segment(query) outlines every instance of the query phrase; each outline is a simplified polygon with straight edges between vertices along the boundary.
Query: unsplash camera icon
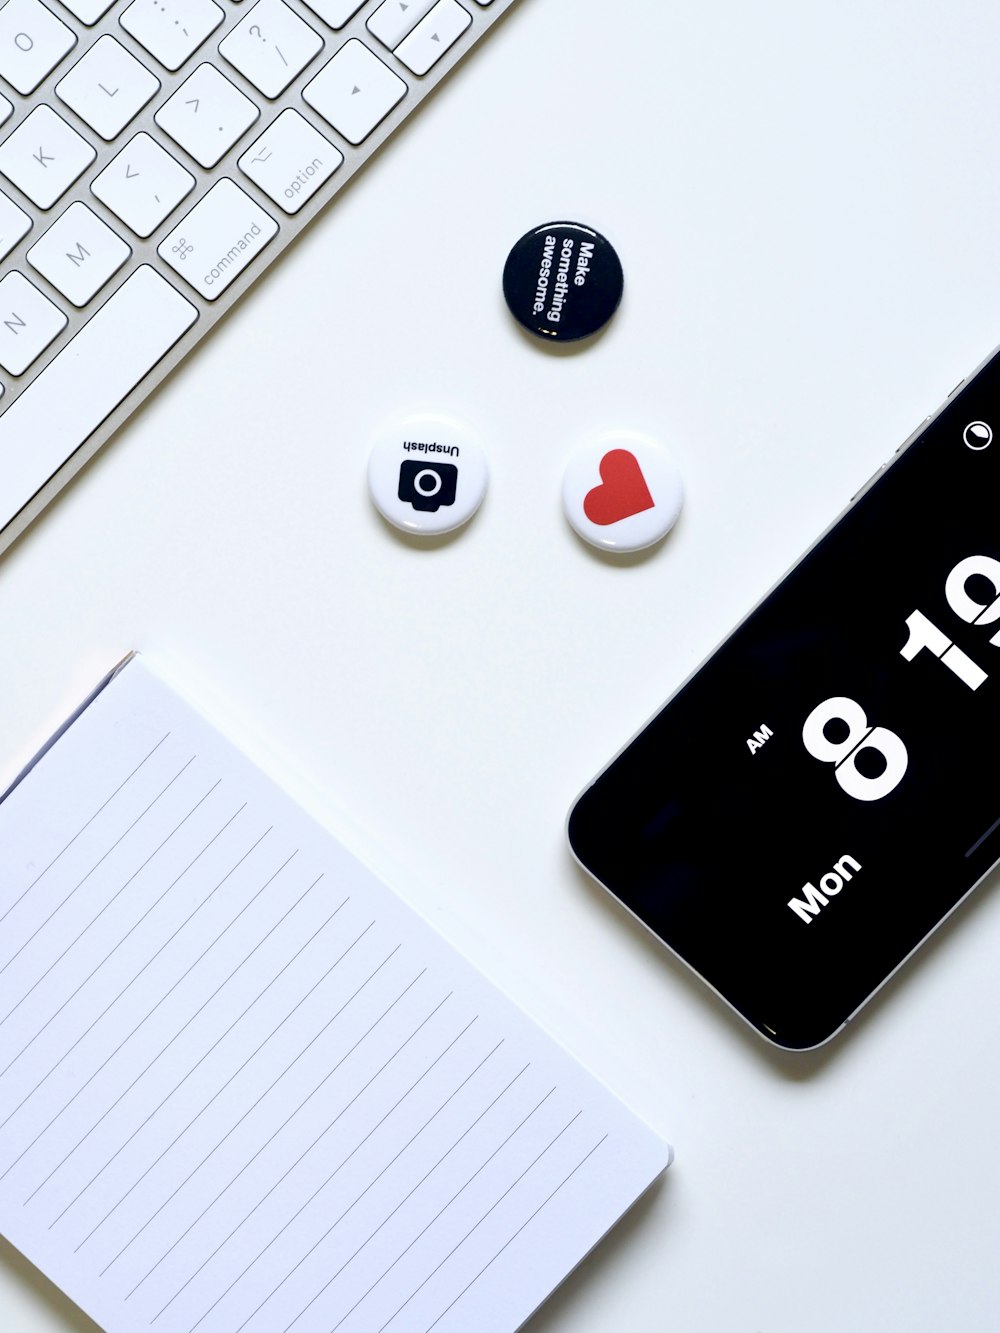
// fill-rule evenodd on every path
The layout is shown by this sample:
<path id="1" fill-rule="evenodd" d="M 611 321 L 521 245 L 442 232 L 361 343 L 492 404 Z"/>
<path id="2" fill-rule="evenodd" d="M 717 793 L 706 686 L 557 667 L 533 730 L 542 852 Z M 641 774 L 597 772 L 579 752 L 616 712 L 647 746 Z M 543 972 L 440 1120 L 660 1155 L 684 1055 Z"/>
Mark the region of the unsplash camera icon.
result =
<path id="1" fill-rule="evenodd" d="M 407 459 L 400 463 L 398 486 L 398 500 L 411 504 L 416 511 L 433 513 L 443 506 L 451 506 L 455 504 L 457 490 L 458 468 L 454 464 Z"/>

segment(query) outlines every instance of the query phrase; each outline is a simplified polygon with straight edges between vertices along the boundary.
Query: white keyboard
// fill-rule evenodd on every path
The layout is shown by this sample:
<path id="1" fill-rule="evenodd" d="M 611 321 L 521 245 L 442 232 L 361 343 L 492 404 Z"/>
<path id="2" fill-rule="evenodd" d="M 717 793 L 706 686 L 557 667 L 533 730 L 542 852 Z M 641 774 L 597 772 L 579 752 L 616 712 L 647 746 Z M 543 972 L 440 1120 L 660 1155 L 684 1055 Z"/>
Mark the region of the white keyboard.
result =
<path id="1" fill-rule="evenodd" d="M 158 0 L 8 0 L 0 9 L 0 551 L 9 545 L 147 395 L 515 0 Z"/>

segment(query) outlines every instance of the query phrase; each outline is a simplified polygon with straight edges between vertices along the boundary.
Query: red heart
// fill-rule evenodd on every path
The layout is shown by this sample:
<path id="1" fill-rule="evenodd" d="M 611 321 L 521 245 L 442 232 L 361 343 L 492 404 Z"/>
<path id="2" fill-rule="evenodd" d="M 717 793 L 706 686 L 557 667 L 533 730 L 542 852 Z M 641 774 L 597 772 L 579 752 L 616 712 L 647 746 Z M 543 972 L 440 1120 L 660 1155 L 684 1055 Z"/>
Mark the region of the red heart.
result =
<path id="1" fill-rule="evenodd" d="M 602 484 L 590 490 L 584 498 L 583 507 L 586 517 L 595 524 L 605 526 L 654 507 L 654 502 L 638 462 L 632 453 L 623 449 L 613 449 L 600 460 L 599 468 Z"/>

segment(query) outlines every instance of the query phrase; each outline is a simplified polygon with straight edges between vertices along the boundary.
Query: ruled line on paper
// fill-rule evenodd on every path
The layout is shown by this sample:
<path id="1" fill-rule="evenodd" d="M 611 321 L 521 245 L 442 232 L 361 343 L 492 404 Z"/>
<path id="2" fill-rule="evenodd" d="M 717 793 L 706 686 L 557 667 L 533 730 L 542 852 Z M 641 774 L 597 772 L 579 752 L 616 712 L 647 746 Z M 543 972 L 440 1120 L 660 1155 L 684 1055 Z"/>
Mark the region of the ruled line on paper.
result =
<path id="1" fill-rule="evenodd" d="M 170 733 L 168 730 L 139 763 L 122 781 L 82 826 L 29 884 L 0 917 L 0 925 L 7 917 L 35 887 L 73 844 L 86 830 L 169 737 Z"/>
<path id="2" fill-rule="evenodd" d="M 131 875 L 124 881 L 111 898 L 107 900 L 52 962 L 45 969 L 30 987 L 24 991 L 14 1005 L 0 1021 L 2 1027 L 12 1015 L 50 975 L 83 937 L 156 857 L 216 789 L 219 785 L 220 778 L 207 790 Z"/>
<path id="3" fill-rule="evenodd" d="M 101 969 L 184 877 L 204 854 L 230 826 L 246 807 L 245 801 L 223 826 L 217 831 L 178 875 L 67 998 L 50 1016 L 0 1073 L 0 1080 Z M 125 993 L 123 989 L 59 1059 L 14 1108 L 0 1124 L 0 1129 L 4 1128 L 30 1097 L 36 1092 L 66 1057 L 92 1030 L 113 1004 Z M 124 989 L 129 987 L 163 951 L 208 899 L 207 897 L 174 933 L 160 945 Z"/>
<path id="4" fill-rule="evenodd" d="M 329 1333 L 334 1333 L 368 1297 L 473 1182 L 516 1136 L 556 1091 L 554 1086 L 542 1097 L 528 1113 L 475 1170 L 435 1215 L 409 1242 L 360 1297 L 341 1317 Z M 343 1268 L 323 1286 L 283 1329 L 281 1333 L 287 1333 L 302 1316 L 329 1287 Z M 534 1161 L 539 1159 L 574 1121 L 571 1120 L 542 1151 Z M 518 1183 L 532 1166 L 533 1161 L 513 1184 Z M 580 1116 L 578 1111 L 573 1120 Z"/>
<path id="5" fill-rule="evenodd" d="M 433 1121 L 484 1066 L 500 1047 L 504 1043 L 502 1039 L 496 1045 L 444 1100 L 387 1164 L 366 1184 L 364 1188 L 301 1258 L 272 1293 L 280 1288 L 301 1266 L 362 1199 L 399 1159 Z M 326 1179 L 323 1183 L 282 1227 L 271 1240 L 223 1294 L 227 1294 L 267 1250 L 284 1233 L 326 1186 L 353 1155 L 376 1131 L 417 1085 L 471 1027 L 471 1022 L 435 1060 L 432 1064 L 382 1118 L 351 1152 Z M 518 1073 L 507 1085 L 465 1130 L 446 1152 L 445 1156 L 449 1155 L 495 1104 L 520 1076 Z M 426 1175 L 393 1210 L 389 1217 L 395 1214 L 406 1201 L 427 1178 Z M 270 1298 L 270 1295 L 252 1313 L 244 1323 L 248 1323 Z M 389 1219 L 387 1216 L 376 1230 L 381 1229 Z"/>
<path id="6" fill-rule="evenodd" d="M 219 1295 L 213 1303 L 203 1314 L 199 1322 L 205 1319 L 238 1284 L 263 1256 L 295 1222 L 341 1170 L 370 1139 L 393 1113 L 440 1062 L 443 1058 L 469 1030 L 479 1018 L 477 1014 L 434 1058 L 406 1090 L 340 1162 L 313 1193 L 280 1228 L 246 1266 Z M 279 1286 L 303 1263 L 321 1242 L 385 1173 L 436 1116 L 470 1080 L 502 1044 L 502 1040 L 493 1049 L 459 1085 L 386 1166 L 373 1178 L 327 1231 L 301 1258 Z M 175 1293 L 168 1305 L 182 1293 L 216 1255 L 235 1233 L 235 1229 L 186 1281 Z M 267 1198 L 282 1183 L 278 1181 L 268 1192 Z M 429 1021 L 442 1005 L 438 1005 L 425 1022 Z M 264 1200 L 262 1199 L 247 1216 L 246 1220 Z"/>
<path id="7" fill-rule="evenodd" d="M 333 1127 L 390 1065 L 450 997 L 446 995 L 403 1041 L 345 1105 L 284 1174 L 283 1179 L 287 1178 L 299 1163 L 304 1160 Z M 423 969 L 372 1026 L 355 1045 L 360 1045 L 374 1028 L 421 978 L 427 971 Z M 150 1322 L 155 1322 L 168 1306 L 164 1306 Z M 198 1321 L 199 1324 L 211 1310 L 207 1310 Z M 177 1291 L 171 1301 L 181 1292 Z"/>
<path id="8" fill-rule="evenodd" d="M 194 761 L 197 756 L 193 754 L 188 760 L 157 794 L 150 803 L 120 835 L 78 882 L 70 892 L 28 938 L 24 940 L 15 952 L 0 968 L 1 976 L 23 951 L 52 920 L 62 908 L 76 893 L 96 870 L 150 811 Z"/>
<path id="9" fill-rule="evenodd" d="M 427 1284 L 499 1205 L 529 1173 L 580 1116 L 583 1111 L 577 1111 L 575 1115 L 567 1122 L 520 1174 L 503 1192 L 467 1232 L 462 1238 L 426 1276 L 407 1298 L 381 1326 L 376 1333 L 383 1333 L 409 1303 Z M 348 1316 L 344 1315 L 329 1332 L 334 1333 Z M 287 1333 L 293 1325 L 288 1325 L 282 1333 Z"/>
<path id="10" fill-rule="evenodd" d="M 368 932 L 374 923 L 369 923 L 322 975 L 296 1002 L 243 1062 L 221 1085 L 151 1164 L 142 1173 L 74 1249 L 75 1254 L 87 1243 L 147 1176 L 196 1123 L 204 1113 L 231 1085 L 280 1030 L 333 972 Z M 237 1019 L 170 1093 L 159 1104 L 91 1180 L 85 1188 L 89 1188 L 103 1171 L 152 1119 L 180 1086 L 229 1034 L 241 1019 Z M 322 932 L 350 899 L 346 898 L 314 932 L 269 984 L 265 991 L 297 960 L 299 956 Z M 244 1114 L 227 1133 L 231 1134 L 267 1094 L 268 1089 L 255 1100 Z M 244 1016 L 261 997 L 259 995 L 239 1018 Z M 320 881 L 321 875 L 310 888 Z"/>
<path id="11" fill-rule="evenodd" d="M 294 857 L 294 853 L 279 868 L 215 939 L 152 1007 L 110 1054 L 76 1090 L 44 1127 L 0 1176 L 1 1182 L 9 1173 L 40 1140 L 148 1020 L 180 985 L 228 930 L 281 872 Z M 223 879 L 228 879 L 252 854 L 272 831 L 269 827 L 239 859 Z"/>
<path id="12" fill-rule="evenodd" d="M 322 875 L 313 884 L 309 885 L 301 895 L 252 947 L 219 985 L 147 1064 L 126 1088 L 102 1113 L 85 1133 L 24 1201 L 26 1205 L 44 1188 L 106 1118 L 137 1085 L 152 1068 L 211 1003 L 293 912 L 321 879 Z M 227 1031 L 226 1036 L 271 986 L 276 978 L 272 978 L 243 1011 Z M 64 1214 L 67 1209 L 50 1224 L 50 1229 Z"/>
<path id="13" fill-rule="evenodd" d="M 215 885 L 212 890 L 109 1003 L 102 1012 L 74 1042 L 7 1118 L 3 1125 L 16 1113 L 68 1055 L 72 1053 L 106 1015 L 150 965 L 214 896 L 269 834 L 269 828 L 250 847 Z M 1 1182 L 75 1099 L 103 1070 L 161 1005 L 177 988 L 256 899 L 258 892 L 237 914 L 203 951 L 93 1073 L 41 1132 L 0 1176 Z M 266 889 L 295 856 L 294 851 L 260 890 Z"/>
<path id="14" fill-rule="evenodd" d="M 527 1227 L 543 1210 L 576 1173 L 580 1170 L 608 1138 L 606 1133 L 559 1183 L 535 1210 L 520 1225 L 517 1229 L 500 1248 L 427 1328 L 423 1333 L 430 1333 L 493 1264 Z"/>
<path id="15" fill-rule="evenodd" d="M 230 1180 L 226 1185 L 127 1294 L 126 1299 L 131 1298 L 149 1277 L 245 1171 L 280 1134 L 298 1112 L 326 1083 L 360 1043 L 356 1043 L 313 1089 Z M 148 1226 L 176 1196 L 246 1117 L 246 1113 L 212 1148 L 104 1268 L 99 1275 L 104 1275 L 138 1238 Z M 366 987 L 398 951 L 403 946 L 398 945 L 382 960 L 324 1025 L 296 1059 L 300 1058 L 329 1028 L 348 1006 Z M 296 1061 L 293 1061 L 272 1083 L 258 1099 L 258 1104 L 284 1076 Z"/>
<path id="16" fill-rule="evenodd" d="M 433 1165 L 382 1220 L 333 1275 L 331 1282 L 336 1279 L 425 1183 L 439 1166 L 451 1155 L 522 1076 L 530 1066 L 530 1062 L 521 1068 L 507 1084 L 465 1128 Z M 310 1256 L 382 1176 L 465 1086 L 503 1044 L 502 1039 L 444 1101 L 382 1171 L 361 1192 L 310 1249 L 243 1322 L 241 1329 L 249 1323 L 279 1289 Z M 239 1276 L 238 1281 L 249 1271 L 250 1265 Z M 314 1195 L 306 1202 L 312 1202 Z"/>
<path id="17" fill-rule="evenodd" d="M 424 971 L 414 977 L 411 981 L 393 1000 L 357 1040 L 354 1044 L 337 1063 L 323 1081 L 325 1083 L 343 1064 L 351 1054 L 363 1044 L 363 1043 L 395 1007 L 405 996 L 409 991 L 424 974 Z M 380 1069 L 355 1095 L 340 1112 L 336 1118 L 327 1125 L 326 1129 L 306 1148 L 300 1156 L 285 1173 L 284 1179 L 309 1153 L 343 1114 L 350 1108 L 382 1070 Z M 194 1225 L 207 1213 L 229 1188 L 230 1181 L 225 1188 L 212 1200 L 195 1221 Z M 296 1110 L 300 1110 L 305 1103 L 304 1100 Z M 397 946 L 397 950 L 393 950 L 394 953 L 402 946 Z M 393 1056 L 386 1063 L 390 1063 Z M 384 1070 L 385 1065 L 381 1066 Z M 398 1051 L 393 1054 L 399 1054 Z M 165 1255 L 160 1258 L 166 1257 Z"/>
<path id="18" fill-rule="evenodd" d="M 376 1078 L 379 1078 L 392 1063 L 395 1058 L 400 1055 L 401 1050 L 404 1050 L 409 1044 L 420 1030 L 424 1028 L 433 1017 L 446 1002 L 451 999 L 451 992 L 441 1000 L 434 1006 L 430 1013 L 428 1013 L 424 1020 L 419 1023 L 416 1027 L 403 1042 L 400 1042 L 400 1044 L 392 1053 L 389 1057 L 379 1069 L 376 1069 L 376 1072 L 372 1074 L 372 1076 L 357 1093 L 350 1099 L 352 1100 L 348 1102 L 347 1106 L 343 1106 L 333 1119 L 329 1124 L 326 1129 L 323 1130 L 319 1137 L 315 1138 L 312 1143 L 307 1150 L 307 1152 L 303 1153 L 303 1157 L 307 1156 L 321 1139 L 329 1132 L 340 1118 L 344 1116 L 344 1114 L 357 1100 L 363 1093 L 367 1091 L 376 1080 Z M 216 1298 L 205 1312 L 204 1312 L 196 1323 L 192 1325 L 192 1333 L 194 1329 L 209 1316 L 219 1303 L 229 1292 L 240 1280 L 238 1276 L 235 1282 L 234 1280 L 229 1288 L 225 1289 L 221 1296 L 217 1297 Z M 372 1137 L 372 1133 L 375 1132 L 375 1129 L 371 1129 L 364 1137 L 362 1141 L 361 1139 L 361 1144 L 357 1144 L 350 1154 L 349 1152 L 347 1157 L 344 1158 L 340 1165 L 343 1166 L 345 1161 L 346 1162 L 349 1160 L 361 1145 L 368 1141 Z M 168 1306 L 178 1296 L 191 1281 L 191 1278 L 188 1278 L 188 1281 L 178 1290 L 168 1303 Z M 404 1100 L 405 1096 L 415 1088 L 420 1081 L 420 1078 L 417 1078 L 410 1088 L 409 1088 L 407 1093 L 404 1094 L 404 1097 L 400 1097 L 400 1101 Z M 298 1162 L 297 1160 L 288 1170 L 289 1171 L 284 1173 L 286 1178 L 290 1172 L 291 1173 L 303 1158 L 300 1157 Z M 155 1318 L 151 1321 L 154 1325 L 156 1321 L 160 1316 L 160 1314 L 163 1314 L 165 1309 L 168 1307 L 164 1305 L 164 1309 L 157 1313 Z M 296 1213 L 296 1218 L 304 1210 L 299 1208 L 299 1212 L 300 1213 Z M 294 1218 L 286 1224 L 291 1226 L 291 1221 L 296 1220 Z M 247 1273 L 250 1267 L 252 1269 L 253 1264 L 249 1265 L 248 1264 Z M 383 1116 L 383 1121 L 388 1117 Z M 260 1259 L 260 1254 L 256 1257 Z M 421 1078 L 423 1078 L 423 1074 L 421 1074 Z M 265 1249 L 269 1248 L 265 1245 Z M 260 1253 L 264 1253 L 262 1249 Z M 331 1173 L 336 1175 L 336 1172 Z M 442 1051 L 441 1054 L 445 1054 Z M 377 1130 L 377 1125 L 375 1127 Z M 396 1103 L 399 1105 L 399 1102 Z M 240 1275 L 243 1276 L 243 1274 Z"/>
<path id="19" fill-rule="evenodd" d="M 225 1040 L 236 1026 L 240 1024 L 251 1010 L 261 1001 L 279 978 L 284 976 L 284 974 L 300 956 L 324 931 L 336 915 L 349 899 L 344 897 L 344 901 L 331 912 L 325 921 L 321 922 L 307 939 L 292 955 L 275 974 L 268 983 L 251 1001 L 239 1016 L 236 1017 L 221 1036 L 216 1038 L 205 1052 L 196 1061 L 187 1072 L 169 1091 L 151 1111 L 145 1119 L 136 1129 L 133 1129 L 131 1134 L 119 1145 L 100 1169 L 96 1172 L 75 1197 L 67 1205 L 55 1220 L 49 1224 L 49 1230 L 66 1215 L 75 1203 L 80 1200 L 91 1186 L 100 1178 L 116 1158 L 120 1156 L 132 1141 L 135 1138 L 140 1134 L 154 1117 L 157 1116 L 171 1098 L 188 1080 L 205 1062 Z M 87 1234 L 76 1247 L 73 1253 L 79 1252 L 91 1237 L 95 1235 L 105 1223 L 120 1206 L 125 1201 L 140 1182 L 144 1180 L 155 1165 L 162 1160 L 176 1143 L 180 1141 L 205 1112 L 228 1087 L 243 1071 L 256 1056 L 258 1056 L 271 1039 L 305 1003 L 315 990 L 323 983 L 336 967 L 347 955 L 364 935 L 368 933 L 369 925 L 347 947 L 338 959 L 330 965 L 319 979 L 301 996 L 296 1001 L 281 1020 L 275 1025 L 267 1035 L 245 1059 L 243 1063 L 225 1081 L 193 1117 L 188 1122 L 181 1131 L 154 1161 L 144 1171 L 141 1175 L 125 1192 L 100 1220 Z M 278 923 L 279 927 L 283 921 L 294 912 L 299 904 L 307 894 L 312 892 L 323 877 L 319 874 L 302 896 L 295 902 L 292 905 Z M 259 944 L 256 948 L 260 948 Z"/>

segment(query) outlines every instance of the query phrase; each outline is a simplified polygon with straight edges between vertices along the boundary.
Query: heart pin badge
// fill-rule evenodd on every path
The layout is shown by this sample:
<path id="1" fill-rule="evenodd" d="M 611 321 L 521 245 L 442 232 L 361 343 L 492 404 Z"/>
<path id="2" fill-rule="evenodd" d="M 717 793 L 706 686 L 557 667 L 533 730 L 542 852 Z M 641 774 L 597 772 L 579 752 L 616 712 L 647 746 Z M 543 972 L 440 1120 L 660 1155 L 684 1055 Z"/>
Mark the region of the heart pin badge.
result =
<path id="1" fill-rule="evenodd" d="M 683 485 L 678 470 L 666 448 L 654 439 L 635 433 L 616 432 L 591 439 L 579 447 L 569 462 L 563 482 L 563 503 L 568 520 L 579 535 L 599 548 L 613 552 L 631 552 L 649 547 L 662 539 L 675 524 L 683 503 Z"/>
<path id="2" fill-rule="evenodd" d="M 623 448 L 616 448 L 607 452 L 599 462 L 600 484 L 588 492 L 583 501 L 583 512 L 588 519 L 599 526 L 606 526 L 631 516 L 653 508 L 655 504 L 638 461 L 633 453 Z"/>

